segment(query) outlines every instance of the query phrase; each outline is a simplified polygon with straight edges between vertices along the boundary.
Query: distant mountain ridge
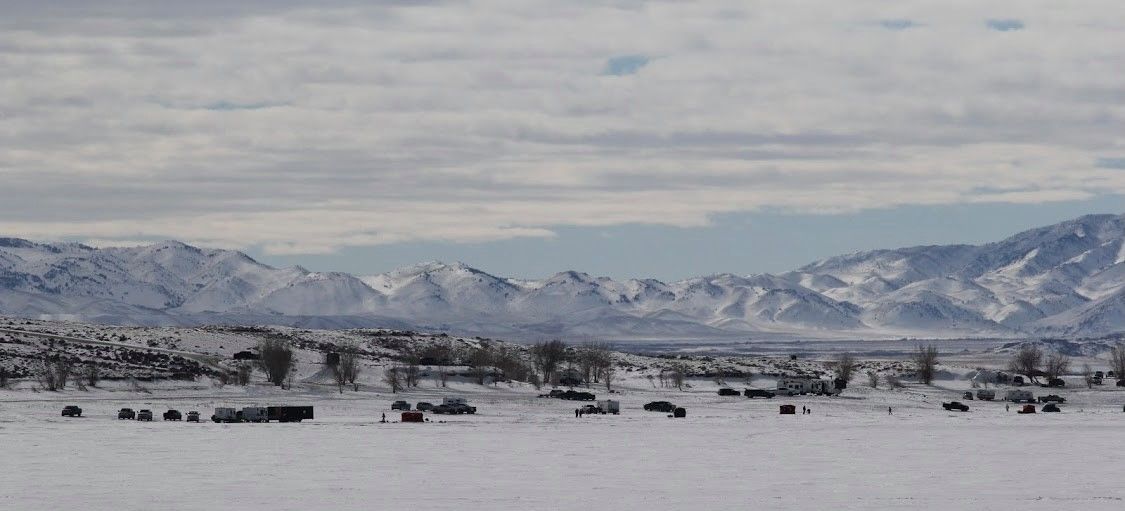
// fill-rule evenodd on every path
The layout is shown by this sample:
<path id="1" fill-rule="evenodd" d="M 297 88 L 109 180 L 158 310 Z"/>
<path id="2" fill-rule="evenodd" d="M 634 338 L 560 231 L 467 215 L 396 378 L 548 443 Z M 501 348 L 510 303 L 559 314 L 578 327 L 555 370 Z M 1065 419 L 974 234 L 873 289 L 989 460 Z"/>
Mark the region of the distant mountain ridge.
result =
<path id="1" fill-rule="evenodd" d="M 787 273 L 747 275 L 719 274 L 667 283 L 652 279 L 619 281 L 568 270 L 537 281 L 498 277 L 463 264 L 423 263 L 372 276 L 269 267 L 238 251 L 203 249 L 172 241 L 140 247 L 98 249 L 75 243 L 38 243 L 16 238 L 0 238 L 0 314 L 121 324 L 178 325 L 209 323 L 263 323 L 326 328 L 372 326 L 447 330 L 459 333 L 527 338 L 570 337 L 677 339 L 787 336 L 832 337 L 1096 336 L 1125 331 L 1125 215 L 1093 215 L 1026 231 L 997 242 L 980 245 L 925 246 L 869 251 L 828 258 Z"/>

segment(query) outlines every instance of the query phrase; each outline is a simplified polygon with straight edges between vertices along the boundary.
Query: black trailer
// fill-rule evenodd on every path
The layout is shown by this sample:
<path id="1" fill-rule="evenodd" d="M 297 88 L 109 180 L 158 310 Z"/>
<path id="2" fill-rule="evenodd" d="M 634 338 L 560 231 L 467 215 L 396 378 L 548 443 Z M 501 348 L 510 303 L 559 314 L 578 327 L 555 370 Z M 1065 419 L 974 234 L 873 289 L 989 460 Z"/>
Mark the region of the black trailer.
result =
<path id="1" fill-rule="evenodd" d="M 306 419 L 310 420 L 314 418 L 313 406 L 270 406 L 266 408 L 269 421 L 290 422 L 299 422 Z"/>

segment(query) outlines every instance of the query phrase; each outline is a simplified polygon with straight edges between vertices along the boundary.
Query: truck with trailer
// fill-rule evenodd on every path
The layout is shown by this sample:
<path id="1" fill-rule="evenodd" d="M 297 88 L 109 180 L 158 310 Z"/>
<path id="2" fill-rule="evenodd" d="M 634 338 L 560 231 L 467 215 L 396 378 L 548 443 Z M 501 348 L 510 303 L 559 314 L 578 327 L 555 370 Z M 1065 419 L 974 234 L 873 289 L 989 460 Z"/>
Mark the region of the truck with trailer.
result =
<path id="1" fill-rule="evenodd" d="M 241 418 L 243 422 L 268 422 L 269 420 L 267 407 L 243 407 Z"/>

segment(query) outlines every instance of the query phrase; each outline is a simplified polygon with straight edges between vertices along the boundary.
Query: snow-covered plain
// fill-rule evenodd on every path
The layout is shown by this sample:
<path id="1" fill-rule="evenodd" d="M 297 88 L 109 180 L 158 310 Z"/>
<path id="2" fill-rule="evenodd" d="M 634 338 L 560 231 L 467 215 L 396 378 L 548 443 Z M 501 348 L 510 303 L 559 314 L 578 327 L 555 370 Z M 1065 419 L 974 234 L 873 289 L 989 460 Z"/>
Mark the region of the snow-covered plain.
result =
<path id="1" fill-rule="evenodd" d="M 306 386 L 289 392 L 265 386 L 212 388 L 169 383 L 143 394 L 108 384 L 101 390 L 44 393 L 0 390 L 0 421 L 4 474 L 0 481 L 0 508 L 7 509 L 369 509 L 744 509 L 755 507 L 770 509 L 1120 509 L 1125 493 L 1117 463 L 1125 438 L 1125 390 L 1110 388 L 1051 390 L 1069 398 L 1060 414 L 1018 415 L 1000 402 L 970 402 L 970 413 L 945 412 L 940 405 L 969 387 L 964 380 L 946 380 L 933 387 L 871 389 L 854 385 L 840 398 L 805 396 L 767 400 L 717 396 L 714 382 L 694 381 L 688 390 L 656 389 L 641 381 L 624 382 L 621 416 L 574 417 L 575 402 L 536 398 L 533 388 L 486 388 L 462 382 L 443 390 L 426 385 L 398 395 L 377 391 L 336 393 L 332 388 Z M 189 424 L 158 421 L 167 407 L 211 413 L 213 407 L 275 404 L 315 404 L 317 420 L 298 424 Z M 392 399 L 434 402 L 451 395 L 467 395 L 480 414 L 444 418 L 445 423 L 400 424 L 388 408 Z M 667 399 L 689 409 L 686 420 L 640 410 L 645 401 Z M 115 420 L 115 410 L 124 406 L 153 409 L 159 419 L 151 423 Z M 811 407 L 812 415 L 778 416 L 782 402 Z M 63 404 L 80 404 L 85 416 L 73 419 L 58 416 Z M 384 412 L 392 423 L 378 423 Z"/>

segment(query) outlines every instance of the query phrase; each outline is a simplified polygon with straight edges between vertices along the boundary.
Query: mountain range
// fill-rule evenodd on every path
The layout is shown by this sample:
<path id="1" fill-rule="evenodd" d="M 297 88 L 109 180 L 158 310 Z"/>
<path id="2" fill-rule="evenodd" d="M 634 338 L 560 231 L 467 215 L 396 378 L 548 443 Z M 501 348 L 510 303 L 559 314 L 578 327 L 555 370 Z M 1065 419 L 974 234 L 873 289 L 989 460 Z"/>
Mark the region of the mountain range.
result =
<path id="1" fill-rule="evenodd" d="M 273 268 L 237 251 L 204 249 L 172 241 L 138 247 L 95 248 L 75 243 L 38 243 L 16 238 L 0 238 L 0 315 L 138 325 L 269 324 L 325 328 L 366 327 L 408 328 L 516 338 L 694 339 L 790 337 L 946 337 L 1101 336 L 1125 331 L 1125 215 L 1090 215 L 1053 225 L 1029 230 L 997 242 L 980 245 L 925 246 L 860 252 L 821 260 L 786 273 L 745 275 L 719 274 L 670 282 L 649 279 L 620 281 L 568 270 L 538 281 L 498 277 L 463 264 L 423 263 L 372 276 L 310 271 L 301 267 Z"/>

